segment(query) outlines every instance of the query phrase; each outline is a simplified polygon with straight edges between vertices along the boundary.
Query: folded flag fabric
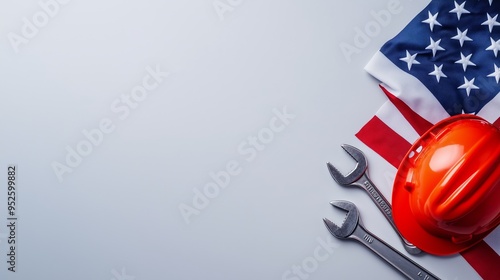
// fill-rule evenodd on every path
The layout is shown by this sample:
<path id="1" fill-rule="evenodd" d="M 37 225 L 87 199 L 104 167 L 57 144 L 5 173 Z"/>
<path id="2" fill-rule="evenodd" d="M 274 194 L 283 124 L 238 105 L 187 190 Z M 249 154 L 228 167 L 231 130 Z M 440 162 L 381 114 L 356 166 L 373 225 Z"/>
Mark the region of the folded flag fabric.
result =
<path id="1" fill-rule="evenodd" d="M 475 114 L 500 127 L 500 3 L 492 0 L 471 0 L 465 1 L 433 0 L 395 37 L 383 45 L 366 66 L 365 70 L 381 82 L 380 86 L 389 99 L 361 129 L 356 135 L 359 139 L 396 168 L 415 140 L 435 123 L 451 115 L 462 114 Z M 461 253 L 465 259 L 483 279 L 498 279 L 498 266 L 500 262 L 500 228 L 496 228 L 482 243 Z"/>

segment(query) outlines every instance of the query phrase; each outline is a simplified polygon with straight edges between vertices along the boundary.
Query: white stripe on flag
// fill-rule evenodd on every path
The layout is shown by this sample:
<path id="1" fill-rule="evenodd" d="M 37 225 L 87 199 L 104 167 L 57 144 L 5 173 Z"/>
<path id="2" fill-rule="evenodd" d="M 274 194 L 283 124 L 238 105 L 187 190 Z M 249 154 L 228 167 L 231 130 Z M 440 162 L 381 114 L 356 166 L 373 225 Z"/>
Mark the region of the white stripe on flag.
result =
<path id="1" fill-rule="evenodd" d="M 410 143 L 414 143 L 419 137 L 418 133 L 414 129 L 395 106 L 392 102 L 386 101 L 377 112 L 376 116 L 398 134 Z"/>
<path id="2" fill-rule="evenodd" d="M 416 78 L 400 69 L 391 61 L 378 50 L 365 67 L 366 71 L 380 81 L 383 82 L 383 86 L 405 103 L 421 116 L 430 122 L 435 123 L 450 116 L 430 91 Z"/>
<path id="3" fill-rule="evenodd" d="M 499 111 L 500 105 L 500 93 L 499 93 L 489 102 L 479 111 L 477 115 L 482 117 L 486 119 L 488 121 L 492 123 L 494 123 L 500 116 L 500 109 Z"/>
<path id="4" fill-rule="evenodd" d="M 500 227 L 497 227 L 494 231 L 489 234 L 484 240 L 499 256 L 500 254 Z"/>

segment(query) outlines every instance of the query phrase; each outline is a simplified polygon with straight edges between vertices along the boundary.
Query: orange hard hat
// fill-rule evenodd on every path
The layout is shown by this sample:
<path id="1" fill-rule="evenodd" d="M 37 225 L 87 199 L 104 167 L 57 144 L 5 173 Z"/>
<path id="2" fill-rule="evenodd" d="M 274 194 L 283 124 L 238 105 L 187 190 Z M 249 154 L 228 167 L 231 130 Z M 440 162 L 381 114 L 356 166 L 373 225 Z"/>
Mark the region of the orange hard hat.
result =
<path id="1" fill-rule="evenodd" d="M 480 241 L 500 224 L 500 129 L 480 117 L 469 115 L 457 115 L 446 119 L 436 124 L 415 142 L 399 167 L 394 183 L 392 200 L 394 221 L 397 227 L 406 239 L 425 252 L 437 255 L 448 255 L 460 252 L 472 246 Z"/>

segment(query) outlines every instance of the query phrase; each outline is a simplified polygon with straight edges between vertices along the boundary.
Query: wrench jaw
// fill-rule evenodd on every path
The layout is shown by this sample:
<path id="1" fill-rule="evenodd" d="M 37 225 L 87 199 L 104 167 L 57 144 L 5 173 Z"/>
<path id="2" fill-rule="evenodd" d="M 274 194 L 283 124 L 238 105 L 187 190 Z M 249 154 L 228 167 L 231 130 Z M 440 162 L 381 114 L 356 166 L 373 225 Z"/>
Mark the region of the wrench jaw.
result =
<path id="1" fill-rule="evenodd" d="M 368 165 L 366 157 L 362 151 L 353 146 L 346 144 L 344 144 L 340 146 L 355 160 L 358 164 L 357 168 L 364 171 L 366 170 Z"/>
<path id="2" fill-rule="evenodd" d="M 365 172 L 368 166 L 366 157 L 360 150 L 348 144 L 344 144 L 340 146 L 357 162 L 355 168 L 351 172 L 346 175 L 344 175 L 328 161 L 327 166 L 331 175 L 336 182 L 341 185 L 350 185 L 357 181 Z"/>
<path id="3" fill-rule="evenodd" d="M 332 235 L 336 237 L 337 238 L 345 238 L 340 232 L 340 227 L 339 227 L 334 223 L 329 220 L 330 219 L 324 218 L 323 219 L 325 225 Z"/>
<path id="4" fill-rule="evenodd" d="M 348 238 L 352 234 L 356 228 L 358 224 L 359 218 L 359 213 L 356 207 L 353 203 L 346 201 L 333 201 L 329 203 L 335 207 L 347 211 L 345 219 L 340 227 L 335 224 L 329 220 L 325 218 L 323 220 L 330 233 L 336 237 L 342 239 Z"/>
<path id="5" fill-rule="evenodd" d="M 327 166 L 330 173 L 332 177 L 338 184 L 343 185 L 348 185 L 352 183 L 351 180 L 347 179 L 349 175 L 347 176 L 345 176 L 329 162 L 327 162 Z"/>

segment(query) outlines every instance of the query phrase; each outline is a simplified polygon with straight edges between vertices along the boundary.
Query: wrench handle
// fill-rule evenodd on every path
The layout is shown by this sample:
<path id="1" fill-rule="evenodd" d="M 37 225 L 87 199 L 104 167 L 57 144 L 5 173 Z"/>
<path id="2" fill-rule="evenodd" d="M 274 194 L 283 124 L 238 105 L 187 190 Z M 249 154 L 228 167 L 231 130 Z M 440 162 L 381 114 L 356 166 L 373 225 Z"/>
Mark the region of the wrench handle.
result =
<path id="1" fill-rule="evenodd" d="M 370 197 L 375 203 L 379 209 L 384 215 L 393 227 L 396 229 L 396 227 L 393 220 L 391 204 L 387 200 L 381 193 L 372 181 L 364 174 L 358 181 L 359 185 L 366 190 Z"/>
<path id="2" fill-rule="evenodd" d="M 421 253 L 421 250 L 405 239 L 401 234 L 397 228 L 394 221 L 392 213 L 392 209 L 391 205 L 365 173 L 359 180 L 358 178 L 357 184 L 365 190 L 369 195 L 379 209 L 384 215 L 390 224 L 399 236 L 402 241 L 404 247 L 407 252 L 414 255 Z"/>
<path id="3" fill-rule="evenodd" d="M 355 230 L 350 237 L 358 241 L 367 247 L 392 266 L 410 279 L 421 280 L 439 280 L 439 278 L 389 245 L 367 230 L 359 223 Z"/>

